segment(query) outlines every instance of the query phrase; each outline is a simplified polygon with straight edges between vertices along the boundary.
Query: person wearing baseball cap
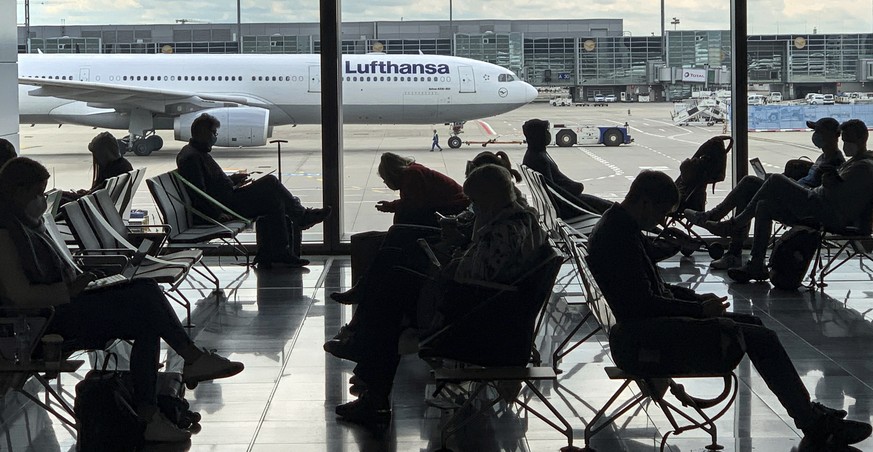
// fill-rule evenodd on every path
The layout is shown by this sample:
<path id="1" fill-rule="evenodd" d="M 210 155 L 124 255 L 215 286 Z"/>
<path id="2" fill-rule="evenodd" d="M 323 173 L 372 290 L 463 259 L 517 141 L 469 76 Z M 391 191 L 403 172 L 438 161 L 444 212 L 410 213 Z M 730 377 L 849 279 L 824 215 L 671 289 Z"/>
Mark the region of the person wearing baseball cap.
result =
<path id="1" fill-rule="evenodd" d="M 835 118 L 826 117 L 815 121 L 806 121 L 807 126 L 813 130 L 812 141 L 815 146 L 821 149 L 822 153 L 811 166 L 805 175 L 795 182 L 803 188 L 811 189 L 821 185 L 823 172 L 833 170 L 840 167 L 846 160 L 838 146 L 840 134 L 840 124 Z M 765 183 L 764 179 L 753 175 L 746 175 L 732 190 L 723 201 L 711 209 L 703 212 L 687 209 L 682 213 L 692 224 L 703 227 L 709 222 L 716 222 L 722 219 L 735 209 L 741 213 Z M 744 240 L 749 235 L 748 227 L 744 227 L 730 235 L 731 239 L 727 251 L 722 257 L 711 262 L 710 267 L 714 269 L 724 270 L 741 266 L 742 262 L 741 256 Z"/>
<path id="2" fill-rule="evenodd" d="M 867 126 L 861 120 L 853 119 L 840 124 L 839 130 L 843 140 L 845 153 L 851 158 L 838 168 L 822 168 L 822 184 L 814 189 L 807 188 L 780 174 L 775 174 L 768 178 L 745 208 L 731 219 L 719 222 L 707 221 L 703 226 L 715 235 L 732 238 L 736 235 L 745 240 L 750 223 L 754 218 L 755 226 L 750 259 L 741 267 L 729 269 L 728 276 L 735 281 L 744 282 L 751 280 L 764 281 L 770 277 L 765 264 L 766 251 L 770 238 L 772 221 L 778 221 L 787 225 L 808 224 L 813 223 L 832 233 L 844 234 L 850 229 L 861 235 L 869 234 L 873 228 L 873 213 L 870 208 L 873 201 L 873 152 L 867 151 L 866 144 L 868 136 Z"/>

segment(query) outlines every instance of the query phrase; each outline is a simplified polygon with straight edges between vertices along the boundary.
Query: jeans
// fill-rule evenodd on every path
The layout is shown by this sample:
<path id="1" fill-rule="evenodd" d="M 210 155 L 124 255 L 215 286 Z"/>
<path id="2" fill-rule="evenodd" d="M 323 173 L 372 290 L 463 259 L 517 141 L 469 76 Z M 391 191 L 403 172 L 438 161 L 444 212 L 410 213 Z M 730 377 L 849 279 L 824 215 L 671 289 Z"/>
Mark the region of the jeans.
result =
<path id="1" fill-rule="evenodd" d="M 259 248 L 259 256 L 267 259 L 284 257 L 289 254 L 298 256 L 302 236 L 302 232 L 299 227 L 302 223 L 306 209 L 297 197 L 292 194 L 274 175 L 267 175 L 247 185 L 235 189 L 227 207 L 244 217 L 258 219 L 257 228 L 262 231 L 257 235 Z"/>
<path id="2" fill-rule="evenodd" d="M 841 227 L 839 213 L 831 206 L 824 202 L 818 193 L 799 184 L 795 181 L 781 174 L 772 174 L 763 184 L 749 202 L 745 209 L 733 219 L 737 227 L 748 226 L 752 219 L 756 220 L 751 255 L 752 261 L 763 262 L 769 242 L 773 220 L 790 225 L 796 225 L 800 223 L 810 223 L 836 229 Z M 748 228 L 744 228 L 746 234 L 736 234 L 738 239 L 744 240 L 748 234 Z"/>
<path id="3" fill-rule="evenodd" d="M 161 338 L 177 352 L 193 344 L 157 283 L 149 279 L 137 279 L 128 283 L 85 292 L 73 297 L 70 303 L 55 307 L 55 314 L 45 334 L 59 334 L 65 339 L 65 343 L 73 342 L 72 350 L 103 347 L 108 341 L 116 339 L 133 340 L 130 362 L 130 371 L 133 378 L 135 402 L 140 406 L 154 406 L 156 402 L 156 389 Z"/>
<path id="4" fill-rule="evenodd" d="M 738 213 L 743 211 L 764 183 L 764 179 L 754 176 L 749 175 L 740 180 L 736 187 L 730 191 L 723 201 L 709 211 L 709 219 L 713 221 L 719 221 L 736 208 Z M 748 235 L 749 229 L 747 224 L 738 233 L 731 237 L 728 250 L 728 254 L 738 256 L 741 254 L 744 241 Z"/>

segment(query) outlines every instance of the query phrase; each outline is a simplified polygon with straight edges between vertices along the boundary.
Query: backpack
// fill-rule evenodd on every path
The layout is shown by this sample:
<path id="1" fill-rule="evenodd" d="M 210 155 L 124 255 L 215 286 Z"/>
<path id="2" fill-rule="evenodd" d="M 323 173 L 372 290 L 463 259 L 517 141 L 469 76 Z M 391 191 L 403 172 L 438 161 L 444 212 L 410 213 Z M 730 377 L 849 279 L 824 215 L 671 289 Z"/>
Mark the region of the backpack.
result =
<path id="1" fill-rule="evenodd" d="M 785 290 L 796 290 L 800 285 L 813 258 L 821 243 L 821 236 L 818 230 L 796 225 L 777 239 L 769 261 L 770 270 L 769 275 L 771 283 L 777 288 Z"/>
<path id="2" fill-rule="evenodd" d="M 122 372 L 99 370 L 90 370 L 84 379 L 75 386 L 76 395 L 74 409 L 76 417 L 79 421 L 77 447 L 79 451 L 112 452 L 125 452 L 134 450 L 142 443 L 145 424 L 140 421 L 134 408 L 132 392 L 124 381 Z"/>
<path id="3" fill-rule="evenodd" d="M 729 136 L 716 136 L 703 143 L 691 158 L 683 161 L 680 165 L 680 175 L 676 182 L 684 196 L 688 196 L 688 192 L 682 190 L 682 186 L 692 190 L 711 183 L 714 191 L 714 184 L 722 181 L 726 178 L 727 154 L 733 148 L 733 139 Z"/>

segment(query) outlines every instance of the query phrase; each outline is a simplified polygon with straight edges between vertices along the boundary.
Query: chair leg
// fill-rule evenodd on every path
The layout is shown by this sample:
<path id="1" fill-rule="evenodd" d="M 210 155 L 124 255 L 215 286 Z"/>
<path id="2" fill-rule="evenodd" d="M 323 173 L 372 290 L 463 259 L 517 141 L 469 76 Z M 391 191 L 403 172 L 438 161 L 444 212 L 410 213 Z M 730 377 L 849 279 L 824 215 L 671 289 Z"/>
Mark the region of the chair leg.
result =
<path id="1" fill-rule="evenodd" d="M 552 358 L 552 367 L 556 373 L 563 373 L 558 367 L 560 360 L 565 356 L 570 353 L 595 334 L 602 328 L 598 325 L 596 328 L 565 351 L 563 351 L 564 347 L 571 341 L 573 337 L 592 315 L 593 314 L 589 311 L 583 318 L 557 347 L 553 353 Z"/>
<path id="2" fill-rule="evenodd" d="M 561 449 L 564 452 L 574 451 L 579 449 L 573 446 L 573 431 L 571 426 L 564 416 L 556 409 L 531 381 L 524 380 L 526 387 L 536 395 L 536 396 L 562 424 L 563 428 L 537 411 L 532 408 L 525 402 L 519 398 L 516 398 L 516 403 L 523 407 L 529 412 L 535 415 L 550 426 L 563 434 L 567 438 L 568 446 Z"/>
<path id="3" fill-rule="evenodd" d="M 606 410 L 615 402 L 618 397 L 629 385 L 634 380 L 626 379 L 619 388 L 610 398 L 603 407 L 595 415 L 586 426 L 584 434 L 585 450 L 595 452 L 590 447 L 590 439 L 596 434 L 626 412 L 635 405 L 648 397 L 647 395 L 641 394 L 623 403 L 602 425 L 595 427 L 597 423 L 600 419 L 605 417 Z"/>

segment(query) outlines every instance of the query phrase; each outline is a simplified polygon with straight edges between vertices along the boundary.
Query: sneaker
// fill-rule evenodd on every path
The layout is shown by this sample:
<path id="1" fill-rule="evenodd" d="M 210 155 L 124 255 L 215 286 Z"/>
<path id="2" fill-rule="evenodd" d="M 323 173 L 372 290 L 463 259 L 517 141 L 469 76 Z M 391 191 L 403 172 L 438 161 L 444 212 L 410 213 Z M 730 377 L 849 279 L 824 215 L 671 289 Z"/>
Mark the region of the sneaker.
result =
<path id="1" fill-rule="evenodd" d="M 720 270 L 725 270 L 742 266 L 742 261 L 741 257 L 736 255 L 730 254 L 726 254 L 719 259 L 713 260 L 710 264 L 710 268 Z"/>
<path id="2" fill-rule="evenodd" d="M 145 441 L 152 442 L 179 442 L 191 439 L 191 432 L 180 428 L 163 415 L 159 410 L 156 410 L 146 425 L 143 435 Z"/>
<path id="3" fill-rule="evenodd" d="M 337 406 L 335 410 L 336 414 L 346 421 L 363 424 L 371 424 L 384 423 L 389 421 L 391 417 L 391 411 L 388 399 L 365 394 L 351 402 Z"/>
<path id="4" fill-rule="evenodd" d="M 693 209 L 685 209 L 683 212 L 684 217 L 693 225 L 703 227 L 704 223 L 709 220 L 709 216 L 706 212 L 691 210 Z"/>
<path id="5" fill-rule="evenodd" d="M 868 423 L 841 419 L 835 414 L 823 414 L 811 425 L 801 430 L 804 432 L 804 439 L 826 448 L 843 447 L 860 442 L 869 437 L 873 431 L 873 427 Z"/>
<path id="6" fill-rule="evenodd" d="M 329 295 L 332 300 L 345 305 L 353 305 L 359 303 L 359 290 L 355 286 L 350 289 L 344 292 L 334 292 Z"/>
<path id="7" fill-rule="evenodd" d="M 713 234 L 720 237 L 731 237 L 734 233 L 736 229 L 734 222 L 732 220 L 720 221 L 719 222 L 713 221 L 705 221 L 701 226 L 703 227 Z"/>
<path id="8" fill-rule="evenodd" d="M 825 415 L 834 416 L 840 419 L 844 419 L 847 415 L 847 411 L 840 409 L 836 409 L 828 407 L 818 402 L 811 402 L 813 409 L 817 412 Z"/>
<path id="9" fill-rule="evenodd" d="M 218 355 L 212 351 L 205 351 L 202 355 L 194 361 L 190 363 L 186 362 L 183 368 L 183 378 L 185 382 L 189 387 L 202 381 L 206 381 L 233 376 L 241 372 L 244 368 L 244 363 L 232 361 Z"/>
<path id="10" fill-rule="evenodd" d="M 315 208 L 307 208 L 303 215 L 300 226 L 301 230 L 306 230 L 322 222 L 331 215 L 332 211 L 331 205 L 324 208 L 317 209 Z"/>
<path id="11" fill-rule="evenodd" d="M 752 280 L 761 281 L 765 281 L 769 279 L 769 272 L 766 266 L 761 262 L 754 262 L 750 260 L 740 267 L 734 268 L 728 270 L 728 276 L 733 280 L 740 283 L 746 283 Z"/>
<path id="12" fill-rule="evenodd" d="M 328 341 L 323 345 L 323 349 L 328 353 L 338 358 L 356 362 L 362 362 L 365 358 L 365 352 L 358 344 L 359 341 L 355 341 L 353 337 L 344 337 L 340 339 L 332 339 Z"/>

